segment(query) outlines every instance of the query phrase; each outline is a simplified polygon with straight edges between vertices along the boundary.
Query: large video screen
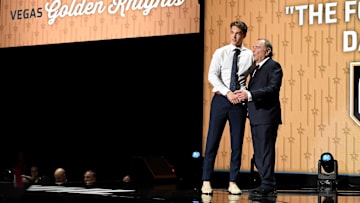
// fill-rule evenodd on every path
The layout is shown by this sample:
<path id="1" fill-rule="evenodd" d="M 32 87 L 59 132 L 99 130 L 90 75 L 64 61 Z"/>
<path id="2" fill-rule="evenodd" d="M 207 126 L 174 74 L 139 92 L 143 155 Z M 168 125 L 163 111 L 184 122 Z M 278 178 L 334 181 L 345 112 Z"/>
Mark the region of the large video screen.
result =
<path id="1" fill-rule="evenodd" d="M 18 1 L 10 0 L 0 0 L 0 48 L 5 47 L 27 46 L 34 45 L 53 44 L 88 41 L 144 37 L 157 36 L 199 33 L 200 27 L 200 6 L 197 0 L 155 0 L 151 1 L 123 0 L 40 0 L 34 1 L 22 0 Z"/>

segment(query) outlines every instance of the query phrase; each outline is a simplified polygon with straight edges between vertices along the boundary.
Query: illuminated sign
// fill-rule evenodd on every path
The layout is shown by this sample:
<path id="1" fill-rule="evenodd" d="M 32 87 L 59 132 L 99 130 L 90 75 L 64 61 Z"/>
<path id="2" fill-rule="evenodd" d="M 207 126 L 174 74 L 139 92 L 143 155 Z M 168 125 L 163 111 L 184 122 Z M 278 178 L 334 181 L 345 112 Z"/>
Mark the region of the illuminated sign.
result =
<path id="1" fill-rule="evenodd" d="M 200 6 L 197 0 L 163 0 L 141 1 L 103 0 L 44 0 L 28 1 L 0 0 L 0 48 L 5 47 L 25 46 L 74 42 L 106 40 L 171 35 L 187 34 L 200 32 Z"/>

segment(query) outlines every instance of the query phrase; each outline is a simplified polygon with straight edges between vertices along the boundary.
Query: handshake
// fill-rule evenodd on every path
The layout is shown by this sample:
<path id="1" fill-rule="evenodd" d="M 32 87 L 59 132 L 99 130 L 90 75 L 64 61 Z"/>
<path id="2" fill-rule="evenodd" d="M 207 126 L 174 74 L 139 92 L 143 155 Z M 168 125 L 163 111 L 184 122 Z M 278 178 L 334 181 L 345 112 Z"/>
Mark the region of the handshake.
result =
<path id="1" fill-rule="evenodd" d="M 236 90 L 233 92 L 228 92 L 227 97 L 229 101 L 233 104 L 243 103 L 241 104 L 245 105 L 245 104 L 248 99 L 248 92 L 245 90 Z"/>

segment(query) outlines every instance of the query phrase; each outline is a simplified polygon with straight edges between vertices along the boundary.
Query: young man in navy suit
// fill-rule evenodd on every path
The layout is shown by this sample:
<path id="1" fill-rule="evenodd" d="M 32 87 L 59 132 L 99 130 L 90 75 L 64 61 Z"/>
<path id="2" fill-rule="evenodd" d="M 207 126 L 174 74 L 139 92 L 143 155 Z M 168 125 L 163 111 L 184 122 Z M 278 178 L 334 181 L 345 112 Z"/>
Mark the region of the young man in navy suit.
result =
<path id="1" fill-rule="evenodd" d="M 229 122 L 231 149 L 229 180 L 228 192 L 233 195 L 240 195 L 242 192 L 237 184 L 238 177 L 241 164 L 241 158 L 247 111 L 246 105 L 240 101 L 235 92 L 241 89 L 246 89 L 246 80 L 251 71 L 254 59 L 252 51 L 244 45 L 243 41 L 247 35 L 248 27 L 243 21 L 235 21 L 230 23 L 230 35 L 231 43 L 225 45 L 215 50 L 212 57 L 209 69 L 208 80 L 213 87 L 212 91 L 214 92 L 211 102 L 209 125 L 204 157 L 202 178 L 203 183 L 201 190 L 203 194 L 212 194 L 211 182 L 214 166 L 220 143 L 226 123 Z"/>

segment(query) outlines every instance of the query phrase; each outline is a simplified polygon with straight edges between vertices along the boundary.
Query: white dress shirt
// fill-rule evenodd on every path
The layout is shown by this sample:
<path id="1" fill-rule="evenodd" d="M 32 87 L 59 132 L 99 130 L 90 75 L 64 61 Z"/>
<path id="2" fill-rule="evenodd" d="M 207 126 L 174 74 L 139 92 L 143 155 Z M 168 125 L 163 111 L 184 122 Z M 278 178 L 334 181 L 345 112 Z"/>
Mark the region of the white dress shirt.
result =
<path id="1" fill-rule="evenodd" d="M 234 45 L 230 44 L 216 49 L 212 57 L 208 74 L 208 80 L 213 86 L 213 92 L 219 92 L 223 95 L 226 95 L 230 90 L 230 86 L 232 63 L 233 59 L 234 49 L 237 48 L 241 51 L 238 57 L 238 71 L 237 73 L 240 86 L 240 89 L 246 89 L 246 81 L 247 77 L 250 72 L 251 67 L 253 63 L 253 54 L 251 50 L 243 46 L 239 47 L 235 47 Z"/>
<path id="2" fill-rule="evenodd" d="M 254 76 L 256 72 L 256 71 L 260 70 L 262 65 L 270 58 L 268 57 L 267 56 L 264 60 L 259 63 L 256 63 L 256 66 L 259 66 L 258 70 L 255 70 L 252 76 Z M 248 100 L 249 102 L 252 101 L 252 94 L 248 91 L 246 90 L 248 96 Z"/>

